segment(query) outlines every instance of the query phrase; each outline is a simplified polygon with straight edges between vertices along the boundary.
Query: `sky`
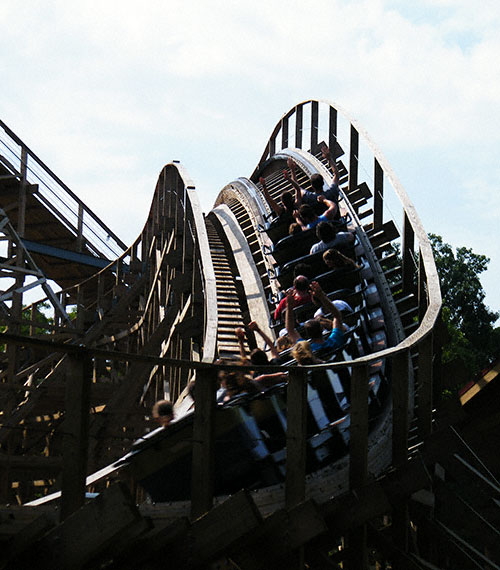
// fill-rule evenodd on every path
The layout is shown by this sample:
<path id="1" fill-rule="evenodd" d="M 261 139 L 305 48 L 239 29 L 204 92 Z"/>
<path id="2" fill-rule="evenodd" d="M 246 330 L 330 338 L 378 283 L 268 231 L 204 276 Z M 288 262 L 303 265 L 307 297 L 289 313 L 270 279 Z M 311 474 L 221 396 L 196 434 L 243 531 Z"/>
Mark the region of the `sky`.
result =
<path id="1" fill-rule="evenodd" d="M 171 160 L 180 160 L 194 181 L 205 213 L 209 211 L 219 191 L 235 178 L 252 174 L 271 132 L 281 116 L 300 101 L 323 98 L 338 103 L 357 119 L 383 152 L 414 204 L 426 230 L 440 235 L 455 247 L 465 246 L 492 259 L 482 278 L 487 303 L 494 311 L 500 311 L 500 159 L 500 4 L 495 0 L 415 0 L 251 0 L 176 1 L 84 0 L 1 0 L 0 5 L 0 117 L 126 244 L 132 243 L 144 225 L 159 172 Z"/>

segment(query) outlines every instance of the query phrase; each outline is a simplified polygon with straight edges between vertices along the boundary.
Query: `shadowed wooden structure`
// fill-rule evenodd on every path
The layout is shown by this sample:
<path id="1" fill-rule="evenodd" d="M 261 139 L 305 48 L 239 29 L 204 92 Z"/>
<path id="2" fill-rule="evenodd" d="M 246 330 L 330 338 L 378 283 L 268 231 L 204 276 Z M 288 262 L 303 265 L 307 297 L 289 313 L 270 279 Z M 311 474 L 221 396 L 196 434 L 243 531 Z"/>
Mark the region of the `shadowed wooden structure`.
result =
<path id="1" fill-rule="evenodd" d="M 353 119 L 329 102 L 309 101 L 296 106 L 280 119 L 252 176 L 225 185 L 208 216 L 202 214 L 192 181 L 179 163 L 170 163 L 161 171 L 146 224 L 138 239 L 127 249 L 81 202 L 72 225 L 29 181 L 27 165 L 32 154 L 2 122 L 9 145 L 17 143 L 20 166 L 1 152 L 0 203 L 7 217 L 3 228 L 8 246 L 3 265 L 8 285 L 2 311 L 6 352 L 1 377 L 2 414 L 0 432 L 3 502 L 22 504 L 1 509 L 0 539 L 5 543 L 5 566 L 44 559 L 47 567 L 153 568 L 166 558 L 176 568 L 209 567 L 213 562 L 228 568 L 334 567 L 367 568 L 376 560 L 400 568 L 444 568 L 445 556 L 468 569 L 469 560 L 492 560 L 485 545 L 475 546 L 433 516 L 437 489 L 445 471 L 454 469 L 452 453 L 461 457 L 461 469 L 484 485 L 496 485 L 489 476 L 478 476 L 459 439 L 445 430 L 433 435 L 434 382 L 439 376 L 439 346 L 435 339 L 441 305 L 440 290 L 430 244 L 414 208 L 382 154 Z M 316 172 L 332 180 L 319 148 L 322 140 L 332 149 L 340 177 L 342 211 L 351 221 L 369 280 L 363 295 L 372 302 L 365 310 L 370 349 L 330 363 L 303 367 L 290 366 L 286 397 L 286 452 L 277 464 L 284 474 L 284 484 L 214 496 L 214 458 L 220 409 L 216 406 L 217 370 L 236 366 L 213 364 L 217 358 L 239 354 L 233 328 L 255 321 L 272 336 L 269 309 L 279 289 L 278 249 L 270 238 L 270 208 L 258 179 L 264 177 L 276 198 L 283 189 L 281 172 L 291 157 L 298 166 L 301 186 Z M 191 453 L 189 500 L 150 504 L 138 482 L 160 467 L 161 456 L 172 452 L 172 443 L 157 442 L 142 453 L 127 455 L 133 443 L 151 430 L 150 408 L 158 398 L 169 397 L 180 411 L 190 403 L 189 381 L 195 380 L 194 409 L 187 439 L 180 430 L 175 446 Z M 347 454 L 311 474 L 308 469 L 309 374 L 321 372 L 350 377 Z M 46 297 L 26 307 L 23 301 L 25 278 L 44 277 L 63 287 L 55 294 L 47 284 Z M 85 236 L 85 212 L 114 240 L 117 250 L 114 258 Z M 392 377 L 389 396 L 373 422 L 376 378 Z M 256 347 L 257 339 L 249 333 L 246 348 Z M 443 535 L 456 546 L 443 550 Z M 50 224 L 49 231 L 40 232 L 39 223 Z M 86 501 L 86 493 L 98 493 L 97 498 Z"/>

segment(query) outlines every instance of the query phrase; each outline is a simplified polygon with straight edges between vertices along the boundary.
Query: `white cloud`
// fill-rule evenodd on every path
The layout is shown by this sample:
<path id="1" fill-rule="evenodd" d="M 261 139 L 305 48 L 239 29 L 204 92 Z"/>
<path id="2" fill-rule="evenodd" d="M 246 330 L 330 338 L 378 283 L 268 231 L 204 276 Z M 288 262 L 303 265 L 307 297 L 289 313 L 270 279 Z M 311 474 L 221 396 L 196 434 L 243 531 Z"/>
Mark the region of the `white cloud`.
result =
<path id="1" fill-rule="evenodd" d="M 259 158 L 267 138 L 279 117 L 297 102 L 313 97 L 331 99 L 346 107 L 368 131 L 386 155 L 397 158 L 395 169 L 428 221 L 441 220 L 426 203 L 451 204 L 447 224 L 454 236 L 453 219 L 463 223 L 463 209 L 475 195 L 485 207 L 480 232 L 490 240 L 499 220 L 497 152 L 500 141 L 500 74 L 498 70 L 500 6 L 496 1 L 428 0 L 411 3 L 406 0 L 302 0 L 265 2 L 149 0 L 141 4 L 131 1 L 49 0 L 45 2 L 4 0 L 0 5 L 1 22 L 23 22 L 5 26 L 0 37 L 0 67 L 2 72 L 1 117 L 73 188 L 84 191 L 100 215 L 114 230 L 115 211 L 126 206 L 123 200 L 111 205 L 123 195 L 149 203 L 154 186 L 145 189 L 146 180 L 154 179 L 164 163 L 174 158 L 182 160 L 200 188 L 204 207 L 212 202 L 218 189 L 235 177 L 249 175 Z M 116 216 L 116 233 L 129 232 L 126 216 Z M 461 178 L 468 179 L 470 186 L 463 186 Z M 418 154 L 420 165 L 411 166 Z"/>

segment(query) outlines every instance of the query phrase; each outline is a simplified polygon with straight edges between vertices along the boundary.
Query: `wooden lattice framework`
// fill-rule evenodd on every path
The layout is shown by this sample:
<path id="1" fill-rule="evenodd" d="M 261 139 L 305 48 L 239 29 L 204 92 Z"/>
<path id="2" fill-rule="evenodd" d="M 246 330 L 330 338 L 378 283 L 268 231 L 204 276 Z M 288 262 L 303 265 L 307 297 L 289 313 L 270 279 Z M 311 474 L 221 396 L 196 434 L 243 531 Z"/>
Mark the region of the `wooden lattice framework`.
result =
<path id="1" fill-rule="evenodd" d="M 74 422 L 67 425 L 85 451 L 90 433 L 89 465 L 102 466 L 125 448 L 147 425 L 145 410 L 165 389 L 174 400 L 181 392 L 196 369 L 195 418 L 193 431 L 193 480 L 190 511 L 192 524 L 178 518 L 177 533 L 199 533 L 201 543 L 207 527 L 194 521 L 213 507 L 211 451 L 213 447 L 212 428 L 217 366 L 210 363 L 216 355 L 215 334 L 217 327 L 214 275 L 206 242 L 205 226 L 191 183 L 178 163 L 169 165 L 161 173 L 145 228 L 138 240 L 117 260 L 77 286 L 58 293 L 61 307 L 76 307 L 75 332 L 69 334 L 58 318 L 54 318 L 53 342 L 46 338 L 38 345 L 39 350 L 57 346 L 57 351 L 17 370 L 7 392 L 16 396 L 14 413 L 2 423 L 1 440 L 5 458 L 15 446 L 24 445 L 15 428 L 28 420 L 37 404 L 43 401 L 44 385 L 61 386 L 64 378 L 82 390 L 73 394 L 67 389 L 66 408 L 62 404 L 58 418 L 52 418 L 45 429 L 51 434 L 47 465 L 57 473 L 74 455 L 57 440 L 57 428 L 73 404 L 75 411 L 82 399 L 89 399 L 90 416 L 86 412 L 74 413 Z M 390 347 L 348 363 L 335 363 L 331 367 L 352 366 L 349 495 L 323 507 L 324 526 L 319 524 L 294 542 L 298 548 L 321 535 L 332 521 L 336 532 L 347 532 L 354 567 L 366 568 L 367 524 L 370 519 L 391 510 L 395 539 L 404 551 L 408 547 L 408 500 L 411 493 L 426 486 L 430 480 L 422 462 L 417 464 L 407 450 L 410 418 L 415 386 L 418 391 L 418 420 L 421 440 L 432 435 L 433 381 L 437 349 L 433 337 L 441 304 L 438 280 L 429 241 L 411 203 L 382 154 L 355 122 L 332 103 L 307 100 L 289 111 L 276 126 L 249 185 L 272 157 L 306 148 L 314 155 L 319 140 L 326 140 L 332 149 L 348 148 L 346 193 L 353 214 L 369 237 L 383 234 L 388 221 L 388 194 L 400 209 L 396 222 L 400 229 L 401 281 L 390 285 L 380 276 L 379 291 L 384 294 L 387 312 L 393 314 Z M 369 482 L 367 383 L 369 364 L 381 358 L 391 362 L 393 379 L 392 469 L 413 482 L 397 492 L 390 481 L 386 487 Z M 305 475 L 305 369 L 291 369 L 288 389 L 287 478 L 282 506 L 289 517 L 283 524 L 301 524 L 301 521 L 312 521 L 318 512 L 309 510 Z M 231 540 L 221 541 L 212 551 L 208 546 L 199 560 L 221 554 L 220 543 L 233 547 L 255 525 L 267 525 L 248 513 L 255 511 L 250 498 L 235 498 L 204 515 L 221 525 L 229 513 L 247 513 L 245 523 L 232 529 Z M 76 483 L 65 486 L 63 476 L 63 519 L 84 502 L 85 458 L 80 458 Z M 367 498 L 367 515 L 353 511 L 351 518 L 345 513 L 354 508 L 352 500 L 357 492 Z M 360 182 L 363 151 L 370 154 L 372 183 Z M 37 346 L 17 333 L 4 335 L 5 342 Z M 341 146 L 338 126 L 341 118 L 347 124 L 347 143 Z M 36 368 L 36 387 L 24 384 Z M 96 396 L 101 388 L 111 384 L 112 394 Z M 346 521 L 343 527 L 337 516 L 342 512 Z M 30 396 L 22 401 L 19 394 L 29 392 Z M 373 248 L 373 240 L 363 244 L 368 249 Z M 58 339 L 68 339 L 66 347 Z M 414 368 L 419 368 L 415 383 Z"/>

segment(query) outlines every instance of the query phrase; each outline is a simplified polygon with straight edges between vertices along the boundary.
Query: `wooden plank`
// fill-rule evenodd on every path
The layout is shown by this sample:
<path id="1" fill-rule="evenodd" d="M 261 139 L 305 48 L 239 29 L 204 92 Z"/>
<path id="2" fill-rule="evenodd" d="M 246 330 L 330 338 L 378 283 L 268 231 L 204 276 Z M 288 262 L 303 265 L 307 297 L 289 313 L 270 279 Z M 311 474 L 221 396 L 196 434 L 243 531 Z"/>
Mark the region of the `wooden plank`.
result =
<path id="1" fill-rule="evenodd" d="M 213 501 L 214 491 L 214 427 L 216 400 L 217 370 L 198 370 L 194 394 L 195 403 L 193 429 L 191 504 L 191 518 L 196 519 L 211 509 Z"/>
<path id="2" fill-rule="evenodd" d="M 53 528 L 56 522 L 44 513 L 42 513 L 29 523 L 22 528 L 22 531 L 17 533 L 2 549 L 2 554 L 0 558 L 0 567 L 4 568 L 1 563 L 2 560 L 10 564 L 11 568 L 20 568 L 20 566 L 16 561 L 16 557 L 22 555 L 27 549 L 31 548 L 32 544 Z"/>
<path id="3" fill-rule="evenodd" d="M 381 245 L 390 242 L 399 237 L 399 233 L 393 221 L 389 220 L 389 221 L 384 223 L 381 227 L 374 229 L 368 232 L 367 233 L 373 248 L 376 248 Z"/>
<path id="4" fill-rule="evenodd" d="M 190 533 L 189 540 L 192 562 L 196 565 L 206 561 L 225 551 L 238 540 L 246 541 L 247 537 L 255 532 L 262 525 L 262 518 L 249 492 L 245 491 L 240 491 L 206 514 L 193 523 Z"/>
<path id="5" fill-rule="evenodd" d="M 285 499 L 286 507 L 290 508 L 303 501 L 305 496 L 306 450 L 306 422 L 307 400 L 307 373 L 298 367 L 289 369 L 289 380 L 287 388 L 287 405 L 286 462 Z"/>
<path id="6" fill-rule="evenodd" d="M 35 528 L 37 525 L 36 520 L 43 515 L 53 526 L 57 525 L 59 516 L 58 509 L 52 506 L 36 507 L 13 505 L 0 506 L 0 543 L 3 545 L 15 541 L 17 535 L 21 535 L 31 524 L 35 523 Z"/>
<path id="7" fill-rule="evenodd" d="M 366 200 L 372 197 L 372 193 L 367 183 L 363 182 L 357 185 L 353 190 L 349 191 L 348 196 L 350 202 L 352 203 L 360 201 L 364 199 L 366 204 Z"/>
<path id="8" fill-rule="evenodd" d="M 139 568 L 148 568 L 156 563 L 160 567 L 165 564 L 165 553 L 168 548 L 168 557 L 171 568 L 174 561 L 179 560 L 179 567 L 185 562 L 186 554 L 186 539 L 191 525 L 186 517 L 182 517 L 171 523 L 163 524 L 159 521 L 155 521 L 155 526 L 149 531 L 132 543 L 123 547 L 121 552 L 116 554 L 113 561 L 115 567 L 124 570 L 136 570 Z"/>
<path id="9" fill-rule="evenodd" d="M 81 568 L 89 561 L 107 548 L 116 537 L 134 525 L 143 525 L 142 518 L 125 485 L 118 483 L 110 487 L 96 498 L 71 515 L 46 535 L 35 546 L 24 553 L 19 562 L 36 567 L 42 560 L 47 568 L 60 568 L 76 570 Z"/>
<path id="10" fill-rule="evenodd" d="M 327 501 L 320 506 L 321 512 L 328 526 L 329 530 L 333 535 L 345 533 L 364 524 L 375 518 L 392 512 L 394 506 L 408 499 L 415 492 L 430 484 L 432 480 L 428 470 L 422 459 L 418 458 L 409 462 L 402 468 L 396 469 L 378 481 L 374 481 L 353 491 Z"/>
<path id="11" fill-rule="evenodd" d="M 321 513 L 315 502 L 310 500 L 300 504 L 288 511 L 284 509 L 277 511 L 265 519 L 263 524 L 249 537 L 244 545 L 238 544 L 239 549 L 232 549 L 229 554 L 232 560 L 243 570 L 260 570 L 292 568 L 297 560 L 297 551 L 309 541 L 325 533 L 328 529 Z"/>

